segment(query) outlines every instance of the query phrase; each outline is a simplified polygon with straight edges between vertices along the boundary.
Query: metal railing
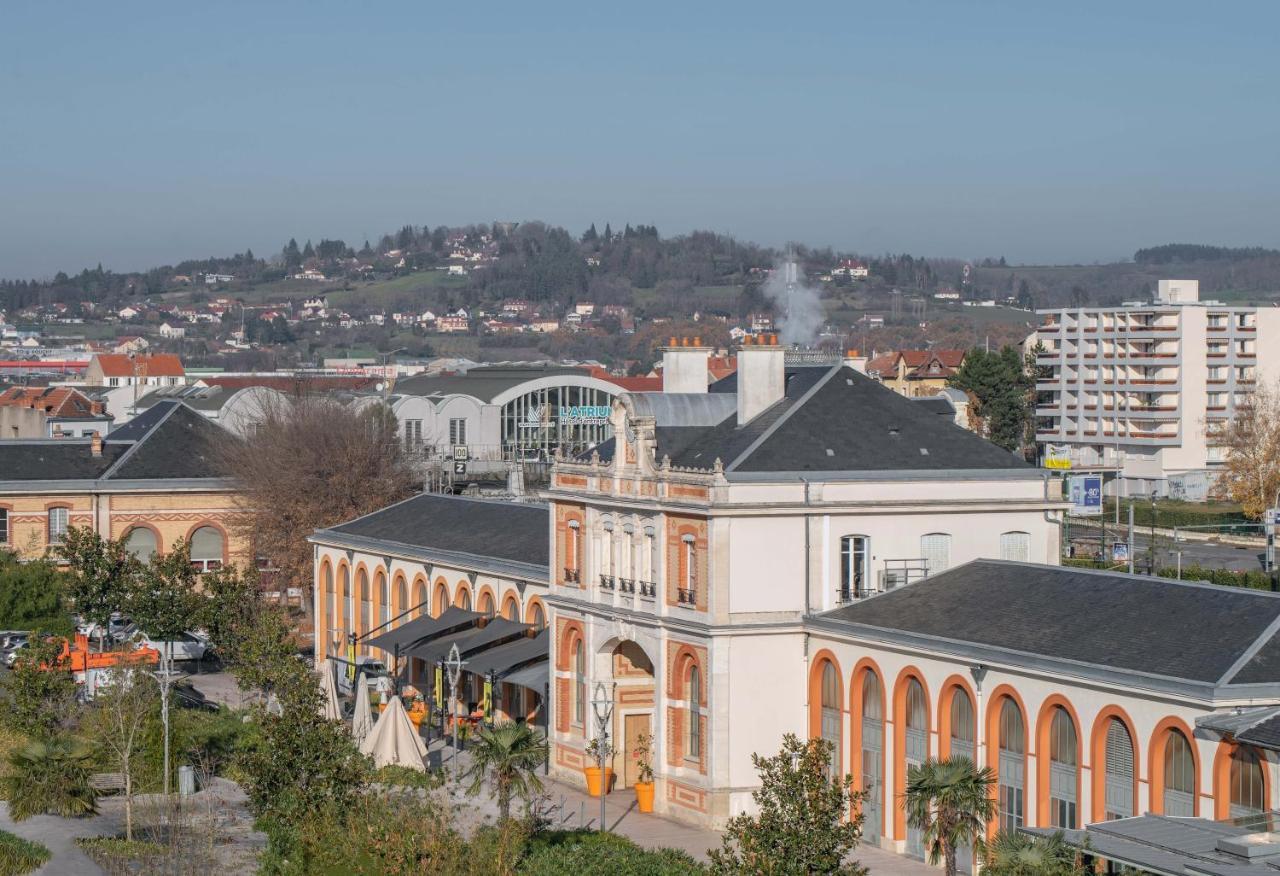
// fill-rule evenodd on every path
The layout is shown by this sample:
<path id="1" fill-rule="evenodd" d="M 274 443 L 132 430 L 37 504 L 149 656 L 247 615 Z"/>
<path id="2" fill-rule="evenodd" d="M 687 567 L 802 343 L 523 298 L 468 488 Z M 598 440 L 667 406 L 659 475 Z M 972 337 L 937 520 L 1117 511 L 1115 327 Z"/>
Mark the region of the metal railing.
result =
<path id="1" fill-rule="evenodd" d="M 616 578 L 611 575 L 600 574 L 599 579 L 601 588 L 607 590 L 612 591 L 616 589 Z"/>
<path id="2" fill-rule="evenodd" d="M 652 599 L 656 596 L 656 583 L 642 580 L 637 582 L 639 589 L 640 597 Z"/>
<path id="3" fill-rule="evenodd" d="M 580 570 L 573 568 L 565 567 L 563 571 L 563 575 L 565 583 L 581 584 L 581 574 Z"/>
<path id="4" fill-rule="evenodd" d="M 618 584 L 618 588 L 622 593 L 634 594 L 636 589 L 634 579 L 624 578 L 617 578 Z"/>
<path id="5" fill-rule="evenodd" d="M 687 589 L 683 588 L 676 588 L 677 598 L 677 603 L 683 605 L 696 605 L 696 590 L 691 588 Z"/>

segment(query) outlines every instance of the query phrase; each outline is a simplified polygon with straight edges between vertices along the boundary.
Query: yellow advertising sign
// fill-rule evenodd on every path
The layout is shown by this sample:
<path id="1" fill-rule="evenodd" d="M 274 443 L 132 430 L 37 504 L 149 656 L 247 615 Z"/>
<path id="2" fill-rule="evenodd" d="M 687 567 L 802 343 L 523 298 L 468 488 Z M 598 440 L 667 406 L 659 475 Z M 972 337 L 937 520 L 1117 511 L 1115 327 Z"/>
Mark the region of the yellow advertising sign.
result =
<path id="1" fill-rule="evenodd" d="M 486 721 L 490 720 L 492 716 L 493 698 L 493 687 L 491 679 L 485 677 L 483 688 L 482 711 Z"/>
<path id="2" fill-rule="evenodd" d="M 441 664 L 437 663 L 435 667 L 434 688 L 434 703 L 437 710 L 443 709 L 443 668 Z"/>

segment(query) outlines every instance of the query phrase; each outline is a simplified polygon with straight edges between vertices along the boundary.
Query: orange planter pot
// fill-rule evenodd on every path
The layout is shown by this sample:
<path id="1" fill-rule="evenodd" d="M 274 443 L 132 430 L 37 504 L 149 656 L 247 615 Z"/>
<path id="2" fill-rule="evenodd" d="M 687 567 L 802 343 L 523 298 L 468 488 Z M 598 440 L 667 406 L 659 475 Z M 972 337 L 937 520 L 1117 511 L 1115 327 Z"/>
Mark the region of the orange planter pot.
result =
<path id="1" fill-rule="evenodd" d="M 653 782 L 637 782 L 633 785 L 635 792 L 638 811 L 642 813 L 653 813 L 655 787 Z"/>
<path id="2" fill-rule="evenodd" d="M 606 768 L 602 771 L 599 767 L 585 767 L 583 771 L 586 778 L 588 792 L 589 796 L 601 796 L 602 780 L 606 795 L 612 786 L 614 774 L 612 768 Z"/>

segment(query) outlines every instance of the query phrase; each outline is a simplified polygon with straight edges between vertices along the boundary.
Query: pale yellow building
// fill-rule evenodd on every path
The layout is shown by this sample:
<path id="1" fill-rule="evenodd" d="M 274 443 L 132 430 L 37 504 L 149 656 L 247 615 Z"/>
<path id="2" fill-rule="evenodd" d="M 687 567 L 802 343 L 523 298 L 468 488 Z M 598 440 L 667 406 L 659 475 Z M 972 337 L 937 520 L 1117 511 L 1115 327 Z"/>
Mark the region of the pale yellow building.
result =
<path id="1" fill-rule="evenodd" d="M 190 543 L 193 563 L 203 572 L 229 564 L 244 566 L 252 559 L 252 549 L 232 524 L 238 512 L 235 487 L 219 465 L 215 448 L 223 430 L 179 402 L 161 402 L 106 437 L 0 441 L 0 544 L 27 559 L 53 553 L 69 526 L 88 527 L 107 538 L 127 538 L 131 549 L 141 557 L 167 552 L 179 539 Z"/>

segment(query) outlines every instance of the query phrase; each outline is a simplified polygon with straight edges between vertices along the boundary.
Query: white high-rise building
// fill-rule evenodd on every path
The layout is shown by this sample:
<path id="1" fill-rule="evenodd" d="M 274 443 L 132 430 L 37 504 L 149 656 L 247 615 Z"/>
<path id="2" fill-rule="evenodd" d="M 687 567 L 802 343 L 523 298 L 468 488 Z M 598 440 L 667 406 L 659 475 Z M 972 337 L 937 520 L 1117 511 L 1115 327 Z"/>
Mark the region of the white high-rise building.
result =
<path id="1" fill-rule="evenodd" d="M 1154 301 L 1110 307 L 1039 310 L 1045 321 L 1027 343 L 1045 347 L 1037 362 L 1053 372 L 1036 384 L 1045 399 L 1037 408 L 1037 438 L 1050 462 L 1069 460 L 1072 469 L 1112 471 L 1118 474 L 1108 493 L 1170 495 L 1192 499 L 1204 498 L 1224 457 L 1224 448 L 1215 442 L 1213 433 L 1229 422 L 1242 398 L 1261 382 L 1274 382 L 1280 373 L 1280 308 L 1239 306 L 1200 300 L 1198 280 L 1161 280 Z"/>

